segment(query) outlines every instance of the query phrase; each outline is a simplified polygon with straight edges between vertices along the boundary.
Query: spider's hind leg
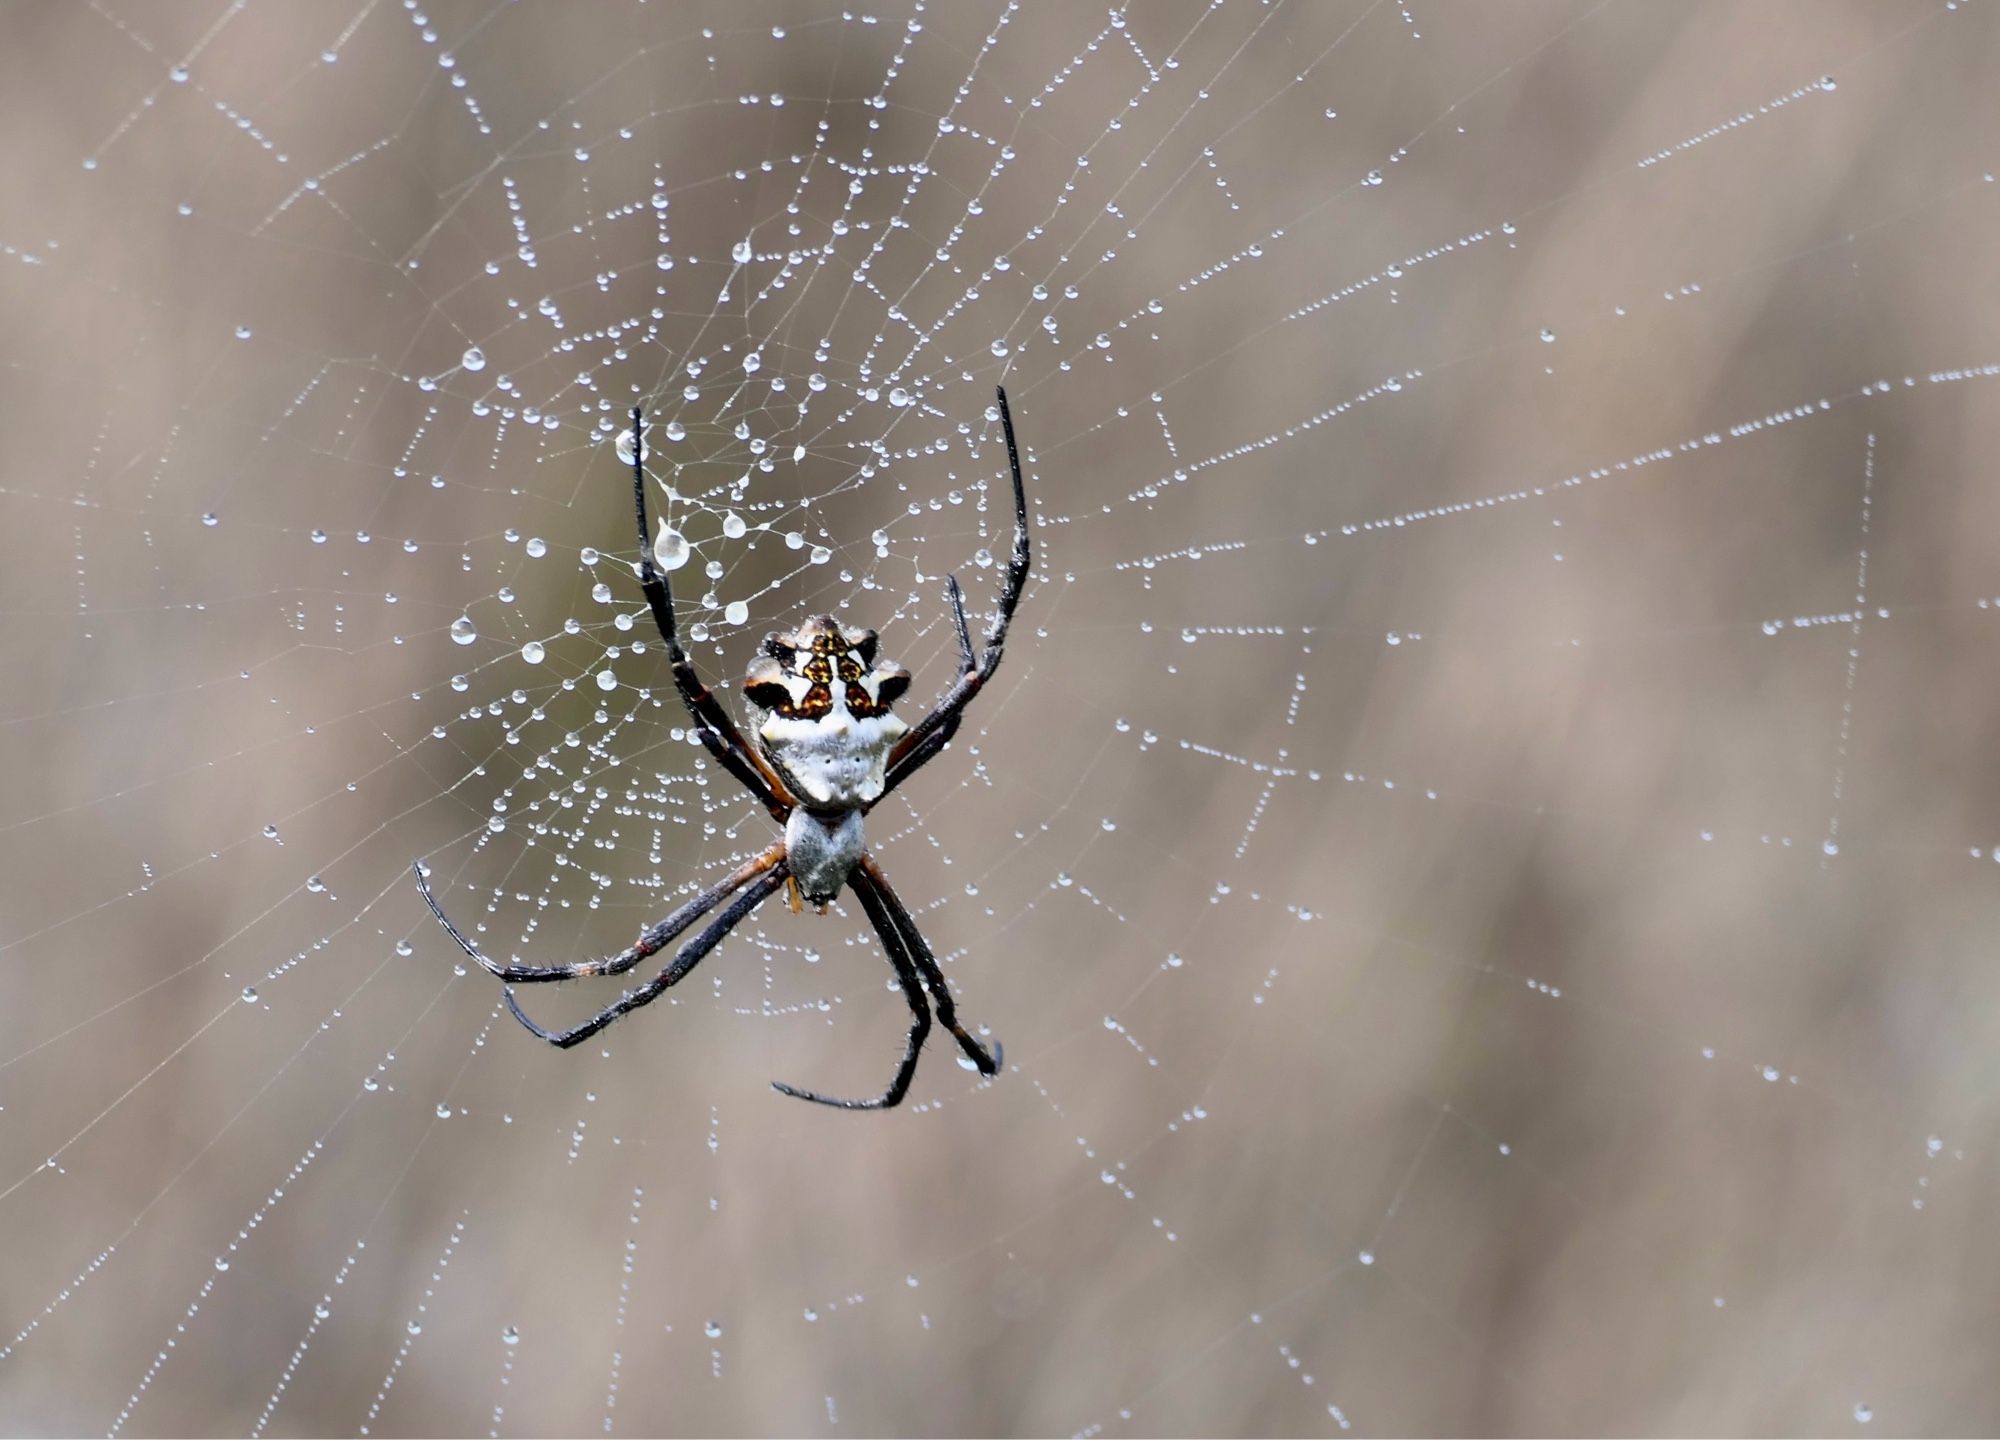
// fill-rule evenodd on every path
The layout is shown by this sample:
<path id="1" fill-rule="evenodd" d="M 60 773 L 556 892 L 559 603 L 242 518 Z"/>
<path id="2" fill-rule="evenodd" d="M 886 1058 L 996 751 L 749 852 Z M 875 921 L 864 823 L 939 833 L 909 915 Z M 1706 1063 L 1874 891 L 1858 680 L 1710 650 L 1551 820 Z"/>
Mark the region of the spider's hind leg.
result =
<path id="1" fill-rule="evenodd" d="M 831 1107 L 852 1110 L 876 1110 L 892 1108 L 901 1103 L 913 1080 L 921 1051 L 933 1022 L 917 972 L 899 931 L 882 908 L 880 898 L 871 887 L 865 887 L 858 869 L 850 882 L 879 935 L 913 1017 L 903 1057 L 884 1094 L 874 1099 L 848 1099 L 833 1097 L 774 1080 L 773 1088 L 788 1096 Z"/>
<path id="2" fill-rule="evenodd" d="M 951 1032 L 964 1053 L 981 1075 L 990 1078 L 999 1073 L 1004 1059 L 1004 1049 L 996 1040 L 992 1053 L 957 1020 L 953 997 L 933 952 L 904 905 L 871 855 L 864 854 L 857 867 L 852 883 L 887 947 L 891 939 L 884 922 L 892 929 L 931 994 L 939 1021 Z"/>

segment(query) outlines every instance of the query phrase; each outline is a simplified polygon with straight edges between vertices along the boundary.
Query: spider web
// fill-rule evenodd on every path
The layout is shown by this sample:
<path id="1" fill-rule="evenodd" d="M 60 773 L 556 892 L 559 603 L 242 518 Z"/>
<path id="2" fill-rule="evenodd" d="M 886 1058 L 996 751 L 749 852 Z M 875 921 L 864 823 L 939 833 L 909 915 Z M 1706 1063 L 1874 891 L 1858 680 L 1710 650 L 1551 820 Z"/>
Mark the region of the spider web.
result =
<path id="1" fill-rule="evenodd" d="M 101 1 L 9 15 L 1 268 L 7 341 L 0 1059 L 0 1392 L 18 1429 L 125 1433 L 1170 1432 L 1990 1429 L 1994 1054 L 1996 514 L 1996 21 L 1990 5 L 1268 4 L 1039 5 L 153 6 Z M 861 912 L 761 910 L 677 990 L 572 1052 L 534 1044 L 424 911 L 409 865 L 491 953 L 549 963 L 605 953 L 771 840 L 769 821 L 690 737 L 640 593 L 621 434 L 638 404 L 690 653 L 729 703 L 759 636 L 819 610 L 878 629 L 926 704 L 955 664 L 942 578 L 960 576 L 978 629 L 1011 524 L 993 384 L 1007 384 L 1023 443 L 1038 556 L 1003 667 L 949 750 L 870 819 L 871 844 L 939 953 L 969 1024 L 1006 1042 L 1006 1073 L 984 1084 L 935 1042 L 901 1111 L 854 1118 L 777 1097 L 767 1080 L 873 1095 L 890 1075 L 908 1016 Z M 617 994 L 589 981 L 522 998 L 543 1023 L 573 1023 Z"/>

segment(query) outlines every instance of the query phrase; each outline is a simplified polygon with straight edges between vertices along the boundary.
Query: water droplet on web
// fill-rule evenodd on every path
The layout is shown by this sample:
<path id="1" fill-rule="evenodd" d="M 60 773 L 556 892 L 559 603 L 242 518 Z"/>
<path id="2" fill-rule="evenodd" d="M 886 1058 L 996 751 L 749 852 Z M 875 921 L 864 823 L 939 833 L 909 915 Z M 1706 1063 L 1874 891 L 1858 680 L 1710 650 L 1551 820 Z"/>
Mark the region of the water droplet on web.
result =
<path id="1" fill-rule="evenodd" d="M 1375 1260 L 1374 1254 L 1372 1250 L 1364 1249 L 1358 1252 L 1357 1258 L 1360 1264 L 1364 1266 L 1372 1266 Z"/>
<path id="2" fill-rule="evenodd" d="M 1548 344 L 1553 343 L 1557 337 L 1552 329 L 1544 327 L 1540 332 L 1540 338 L 1543 343 Z"/>
<path id="3" fill-rule="evenodd" d="M 980 568 L 990 568 L 994 563 L 994 557 L 990 549 L 983 547 L 975 551 L 973 558 L 976 566 Z"/>
<path id="4" fill-rule="evenodd" d="M 219 516 L 214 512 L 205 512 L 201 517 L 202 524 L 206 527 L 213 528 L 219 524 Z"/>
<path id="5" fill-rule="evenodd" d="M 897 408 L 905 408 L 913 404 L 913 399 L 909 391 L 899 386 L 891 389 L 888 397 L 890 405 Z"/>
<path id="6" fill-rule="evenodd" d="M 598 689 L 609 692 L 617 689 L 618 682 L 614 671 L 608 667 L 598 672 L 596 679 Z"/>
<path id="7" fill-rule="evenodd" d="M 438 1119 L 448 1119 L 453 1114 L 451 1107 L 445 1103 L 441 1102 L 436 1105 L 435 1112 Z"/>
<path id="8" fill-rule="evenodd" d="M 546 541 L 540 537 L 532 537 L 525 543 L 525 553 L 531 558 L 542 558 L 547 554 L 548 548 Z"/>
<path id="9" fill-rule="evenodd" d="M 363 1085 L 363 1089 L 368 1092 L 376 1092 L 379 1088 L 379 1082 L 375 1076 L 371 1075 L 364 1078 Z"/>
<path id="10" fill-rule="evenodd" d="M 675 571 L 685 566 L 690 558 L 691 548 L 685 537 L 679 531 L 663 526 L 655 540 L 654 549 L 655 562 L 665 571 Z"/>
<path id="11" fill-rule="evenodd" d="M 261 831 L 264 837 L 268 839 L 275 840 L 279 838 L 279 832 L 278 827 L 274 824 L 266 824 Z"/>
<path id="12" fill-rule="evenodd" d="M 737 242 L 732 248 L 731 255 L 733 260 L 739 264 L 747 263 L 752 259 L 754 252 L 750 239 L 746 238 Z"/>
<path id="13" fill-rule="evenodd" d="M 327 533 L 323 529 L 315 528 L 310 532 L 309 539 L 314 545 L 322 545 L 326 543 L 328 538 Z"/>
<path id="14" fill-rule="evenodd" d="M 450 624 L 449 633 L 453 642 L 460 645 L 469 645 L 477 639 L 476 627 L 468 616 L 462 615 Z"/>
<path id="15" fill-rule="evenodd" d="M 407 1333 L 412 1336 L 416 1336 L 422 1333 L 422 1323 L 412 1318 L 406 1325 Z"/>
<path id="16" fill-rule="evenodd" d="M 241 992 L 241 999 L 247 1003 L 255 1003 L 258 999 L 258 993 L 254 986 L 245 985 Z"/>
<path id="17" fill-rule="evenodd" d="M 741 539 L 747 532 L 747 524 L 740 515 L 732 511 L 725 515 L 722 527 L 725 537 L 733 539 Z"/>
<path id="18" fill-rule="evenodd" d="M 532 640 L 523 644 L 520 651 L 521 658 L 529 664 L 540 664 L 545 659 L 545 648 L 541 642 Z"/>
<path id="19" fill-rule="evenodd" d="M 323 1301 L 316 1303 L 314 1307 L 314 1315 L 316 1319 L 324 1320 L 330 1317 L 331 1313 L 330 1307 Z"/>
<path id="20" fill-rule="evenodd" d="M 811 564 L 819 565 L 827 563 L 831 557 L 831 551 L 825 546 L 814 546 L 810 553 Z"/>
<path id="21" fill-rule="evenodd" d="M 517 1328 L 511 1324 L 503 1328 L 501 1335 L 504 1344 L 511 1346 L 518 1344 L 520 1336 Z"/>
<path id="22" fill-rule="evenodd" d="M 747 603 L 739 600 L 730 602 L 725 608 L 724 617 L 727 622 L 732 625 L 742 625 L 748 622 L 749 610 Z"/>
<path id="23" fill-rule="evenodd" d="M 223 1256 L 216 1256 L 214 1263 L 214 1268 L 219 1272 L 225 1272 L 229 1270 L 230 1266 L 230 1262 Z"/>
<path id="24" fill-rule="evenodd" d="M 462 368 L 470 372 L 478 372 L 485 368 L 487 361 L 483 352 L 478 346 L 471 346 L 464 351 L 461 357 Z"/>
<path id="25" fill-rule="evenodd" d="M 723 1333 L 722 1326 L 714 1320 L 709 1320 L 704 1327 L 704 1333 L 711 1339 L 720 1337 Z"/>
<path id="26" fill-rule="evenodd" d="M 1004 339 L 997 338 L 991 342 L 990 349 L 991 354 L 997 358 L 1003 358 L 1009 354 L 1009 347 Z"/>
<path id="27" fill-rule="evenodd" d="M 1856 1422 L 1864 1424 L 1870 1423 L 1875 1416 L 1871 1406 L 1864 1402 L 1856 1402 L 1853 1408 L 1853 1417 Z M 1826 88 L 1833 88 L 1829 83 Z"/>
<path id="28" fill-rule="evenodd" d="M 665 426 L 664 433 L 669 442 L 678 442 L 684 440 L 687 434 L 685 426 L 679 420 L 672 420 Z"/>

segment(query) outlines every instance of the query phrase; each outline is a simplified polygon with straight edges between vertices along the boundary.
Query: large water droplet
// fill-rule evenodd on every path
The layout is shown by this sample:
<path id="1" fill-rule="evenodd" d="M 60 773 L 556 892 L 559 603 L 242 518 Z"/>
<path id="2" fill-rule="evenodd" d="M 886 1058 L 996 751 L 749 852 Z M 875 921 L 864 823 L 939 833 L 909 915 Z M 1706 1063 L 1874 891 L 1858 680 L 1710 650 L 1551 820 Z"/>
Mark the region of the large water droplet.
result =
<path id="1" fill-rule="evenodd" d="M 741 539 L 747 532 L 747 524 L 743 518 L 733 510 L 725 515 L 722 527 L 724 535 L 731 539 Z"/>
<path id="2" fill-rule="evenodd" d="M 596 684 L 601 690 L 609 692 L 617 688 L 618 682 L 614 672 L 611 668 L 607 667 L 596 674 Z"/>
<path id="3" fill-rule="evenodd" d="M 520 655 L 523 660 L 531 664 L 539 664 L 545 659 L 545 648 L 541 642 L 532 640 L 525 643 L 521 648 Z"/>
<path id="4" fill-rule="evenodd" d="M 749 616 L 749 609 L 746 602 L 740 601 L 731 601 L 725 608 L 724 617 L 729 624 L 739 626 L 747 623 Z"/>
<path id="5" fill-rule="evenodd" d="M 470 372 L 477 372 L 485 368 L 487 361 L 483 352 L 478 346 L 471 346 L 464 351 L 461 358 L 462 368 Z"/>
<path id="6" fill-rule="evenodd" d="M 655 562 L 665 571 L 677 570 L 687 565 L 692 549 L 684 536 L 676 530 L 663 526 L 655 540 L 654 549 Z"/>
<path id="7" fill-rule="evenodd" d="M 469 645 L 477 639 L 476 627 L 468 616 L 462 615 L 450 624 L 449 633 L 454 643 L 461 645 Z"/>
<path id="8" fill-rule="evenodd" d="M 732 259 L 739 264 L 748 263 L 752 258 L 754 251 L 750 240 L 746 237 L 735 244 L 731 250 Z"/>

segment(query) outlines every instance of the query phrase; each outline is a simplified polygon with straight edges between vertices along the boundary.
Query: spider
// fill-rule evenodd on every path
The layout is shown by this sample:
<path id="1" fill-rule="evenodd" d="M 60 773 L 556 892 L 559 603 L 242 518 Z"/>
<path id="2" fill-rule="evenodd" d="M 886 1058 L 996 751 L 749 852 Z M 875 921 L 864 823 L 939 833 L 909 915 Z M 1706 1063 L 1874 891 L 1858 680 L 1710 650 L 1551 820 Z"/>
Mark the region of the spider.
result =
<path id="1" fill-rule="evenodd" d="M 500 964 L 483 954 L 448 918 L 430 890 L 421 861 L 412 866 L 423 898 L 452 939 L 484 968 L 507 983 L 505 1001 L 520 1024 L 555 1047 L 573 1047 L 677 984 L 753 910 L 784 886 L 795 914 L 808 902 L 822 914 L 844 886 L 852 890 L 882 944 L 913 1017 L 900 1066 L 880 1097 L 845 1100 L 774 1081 L 773 1088 L 794 1098 L 850 1110 L 885 1110 L 902 1102 L 933 1021 L 926 990 L 940 1020 L 982 1076 L 997 1075 L 1004 1055 L 998 1042 L 990 1053 L 958 1020 L 953 999 L 935 956 L 864 842 L 863 819 L 877 803 L 947 746 L 966 708 L 995 672 L 1032 561 L 1025 495 L 1013 424 L 1004 388 L 995 387 L 1013 485 L 1015 540 L 982 653 L 975 656 L 961 592 L 954 576 L 945 581 L 960 659 L 959 675 L 928 714 L 909 726 L 890 709 L 912 682 L 907 668 L 879 657 L 876 631 L 844 629 L 831 615 L 814 616 L 793 632 L 767 635 L 743 682 L 754 746 L 703 682 L 678 641 L 670 583 L 653 559 L 647 515 L 641 411 L 633 410 L 633 465 L 642 588 L 667 650 L 675 685 L 705 747 L 784 829 L 781 839 L 641 933 L 634 944 L 612 956 L 567 965 Z M 546 1030 L 520 1008 L 513 985 L 623 974 L 664 948 L 727 899 L 731 902 L 653 978 L 570 1030 Z"/>

